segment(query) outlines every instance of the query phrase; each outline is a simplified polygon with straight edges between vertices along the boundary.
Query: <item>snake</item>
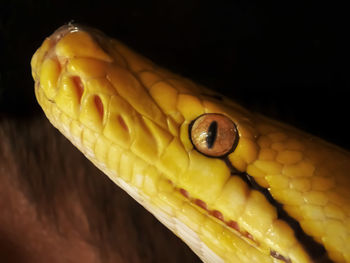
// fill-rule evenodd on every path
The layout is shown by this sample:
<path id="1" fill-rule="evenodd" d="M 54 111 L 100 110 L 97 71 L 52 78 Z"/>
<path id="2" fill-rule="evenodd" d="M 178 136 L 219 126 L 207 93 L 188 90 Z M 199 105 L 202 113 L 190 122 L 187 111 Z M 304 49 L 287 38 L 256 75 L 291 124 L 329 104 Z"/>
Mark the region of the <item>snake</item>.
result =
<path id="1" fill-rule="evenodd" d="M 229 98 L 157 65 L 117 40 L 107 36 L 99 30 L 80 25 L 69 23 L 61 27 L 46 39 L 32 57 L 31 66 L 37 100 L 50 122 L 96 166 L 190 247 L 203 262 L 279 262 L 293 263 L 316 262 L 350 262 L 350 153 L 339 147 L 291 126 L 247 110 Z"/>

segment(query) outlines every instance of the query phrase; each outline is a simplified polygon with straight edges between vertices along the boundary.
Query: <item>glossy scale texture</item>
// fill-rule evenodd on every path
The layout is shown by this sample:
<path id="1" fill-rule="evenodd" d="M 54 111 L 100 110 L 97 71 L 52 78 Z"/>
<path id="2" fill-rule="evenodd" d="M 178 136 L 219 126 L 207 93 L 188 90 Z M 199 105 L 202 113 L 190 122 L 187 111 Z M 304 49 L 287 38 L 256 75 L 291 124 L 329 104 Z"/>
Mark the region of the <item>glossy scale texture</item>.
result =
<path id="1" fill-rule="evenodd" d="M 274 200 L 281 204 L 286 212 L 299 223 L 303 231 L 324 247 L 330 259 L 336 262 L 350 262 L 350 153 L 291 127 L 249 112 L 230 100 L 187 79 L 162 69 L 116 40 L 108 38 L 96 30 L 67 25 L 62 27 L 46 40 L 34 55 L 31 63 L 37 99 L 51 123 L 56 127 L 97 166 L 183 240 L 206 262 L 311 262 L 321 260 L 325 255 L 310 256 L 305 247 L 296 236 L 292 225 L 279 217 L 277 209 L 262 192 L 254 189 L 241 177 L 232 173 L 232 169 L 250 175 L 260 187 L 267 189 Z M 188 129 L 191 122 L 204 113 L 220 113 L 231 119 L 236 126 L 239 138 L 236 149 L 225 159 L 208 157 L 195 150 L 189 137 Z"/>

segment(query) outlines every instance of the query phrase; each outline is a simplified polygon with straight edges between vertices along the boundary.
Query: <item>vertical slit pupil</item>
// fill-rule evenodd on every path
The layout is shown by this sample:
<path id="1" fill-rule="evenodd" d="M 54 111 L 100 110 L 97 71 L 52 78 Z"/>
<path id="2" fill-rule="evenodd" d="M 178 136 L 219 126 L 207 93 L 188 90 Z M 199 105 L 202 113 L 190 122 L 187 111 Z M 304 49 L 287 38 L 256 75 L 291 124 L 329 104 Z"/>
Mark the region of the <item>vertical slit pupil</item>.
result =
<path id="1" fill-rule="evenodd" d="M 213 121 L 209 126 L 207 133 L 206 141 L 207 145 L 207 146 L 210 150 L 213 146 L 215 142 L 217 135 L 217 122 L 215 121 Z"/>

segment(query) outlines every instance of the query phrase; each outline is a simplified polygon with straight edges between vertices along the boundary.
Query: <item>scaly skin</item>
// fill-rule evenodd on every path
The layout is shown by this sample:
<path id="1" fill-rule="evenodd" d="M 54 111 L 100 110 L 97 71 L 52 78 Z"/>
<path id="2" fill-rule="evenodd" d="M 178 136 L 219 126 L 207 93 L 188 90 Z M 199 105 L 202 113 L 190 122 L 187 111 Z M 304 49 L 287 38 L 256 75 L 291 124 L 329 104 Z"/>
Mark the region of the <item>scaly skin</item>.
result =
<path id="1" fill-rule="evenodd" d="M 350 262 L 350 156 L 348 152 L 293 128 L 249 112 L 226 98 L 217 99 L 217 94 L 186 79 L 158 67 L 150 61 L 135 53 L 119 42 L 93 30 L 66 24 L 47 39 L 34 55 L 31 63 L 37 99 L 51 123 L 56 127 L 96 165 L 190 246 L 204 262 L 326 262 L 330 259 L 336 262 Z M 198 152 L 193 146 L 189 137 L 189 124 L 203 113 L 221 113 L 230 118 L 236 125 L 239 137 L 238 144 L 234 151 L 228 155 L 225 162 L 222 158 L 210 158 Z M 310 254 L 308 247 L 309 243 L 296 236 L 308 234 L 327 251 Z M 285 213 L 302 227 L 298 230 L 281 212 L 281 206 Z M 244 172 L 256 180 L 251 184 L 237 173 Z M 271 203 L 267 198 L 268 193 L 276 201 Z"/>

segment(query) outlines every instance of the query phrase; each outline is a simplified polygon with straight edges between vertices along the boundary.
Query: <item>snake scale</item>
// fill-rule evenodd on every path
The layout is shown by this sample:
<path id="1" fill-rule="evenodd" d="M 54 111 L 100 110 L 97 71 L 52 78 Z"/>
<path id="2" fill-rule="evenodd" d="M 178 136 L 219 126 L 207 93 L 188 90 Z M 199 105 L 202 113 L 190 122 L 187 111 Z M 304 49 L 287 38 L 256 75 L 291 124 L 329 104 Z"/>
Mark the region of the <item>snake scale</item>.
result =
<path id="1" fill-rule="evenodd" d="M 248 111 L 229 99 L 189 80 L 159 67 L 149 60 L 136 53 L 118 41 L 110 38 L 97 30 L 72 24 L 63 26 L 46 39 L 34 55 L 31 62 L 37 100 L 51 123 L 65 135 L 85 156 L 185 242 L 205 262 L 350 262 L 350 154 L 343 149 L 289 126 Z"/>

